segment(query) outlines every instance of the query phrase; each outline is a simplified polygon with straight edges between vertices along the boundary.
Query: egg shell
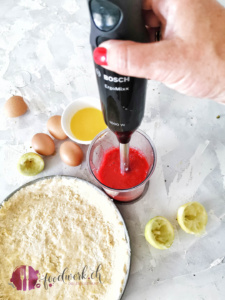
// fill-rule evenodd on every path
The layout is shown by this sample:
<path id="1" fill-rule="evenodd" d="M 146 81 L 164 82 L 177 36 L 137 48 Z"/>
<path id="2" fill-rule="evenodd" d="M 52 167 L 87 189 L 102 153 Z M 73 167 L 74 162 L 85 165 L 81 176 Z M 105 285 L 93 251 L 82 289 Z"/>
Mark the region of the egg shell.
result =
<path id="1" fill-rule="evenodd" d="M 4 110 L 6 115 L 11 118 L 18 117 L 26 113 L 28 107 L 24 100 L 21 96 L 13 96 L 7 100 L 4 106 Z"/>
<path id="2" fill-rule="evenodd" d="M 47 128 L 50 134 L 55 138 L 61 140 L 63 140 L 67 138 L 67 136 L 64 132 L 61 125 L 61 116 L 59 115 L 55 115 L 50 118 L 47 123 Z"/>
<path id="3" fill-rule="evenodd" d="M 60 147 L 60 156 L 63 162 L 68 165 L 71 166 L 77 166 L 81 164 L 83 159 L 83 152 L 79 146 L 75 143 L 71 141 L 65 141 Z"/>
<path id="4" fill-rule="evenodd" d="M 35 151 L 40 154 L 45 156 L 52 155 L 55 151 L 55 145 L 53 140 L 49 135 L 42 133 L 38 133 L 34 135 L 32 139 L 32 146 Z"/>

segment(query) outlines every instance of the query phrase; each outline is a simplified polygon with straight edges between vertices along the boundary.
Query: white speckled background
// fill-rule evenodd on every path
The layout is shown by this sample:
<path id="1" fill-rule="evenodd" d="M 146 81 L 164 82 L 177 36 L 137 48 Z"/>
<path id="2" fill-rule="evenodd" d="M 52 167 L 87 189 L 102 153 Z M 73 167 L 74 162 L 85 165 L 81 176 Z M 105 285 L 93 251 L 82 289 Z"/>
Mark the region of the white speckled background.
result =
<path id="1" fill-rule="evenodd" d="M 130 279 L 123 300 L 130 300 L 156 300 L 212 300 L 225 299 L 225 136 L 225 106 L 206 100 L 201 100 L 183 96 L 168 89 L 160 83 L 149 82 L 145 116 L 141 127 L 153 140 L 156 146 L 158 157 L 158 162 L 147 193 L 140 201 L 130 205 L 122 205 L 118 206 L 127 224 L 131 239 L 132 249 L 132 262 Z M 62 113 L 64 107 L 75 98 L 88 95 L 98 97 L 98 93 L 89 43 L 89 18 L 86 0 L 0 0 L 0 151 L 0 189 L 1 193 L 0 202 L 11 192 L 22 184 L 34 178 L 22 177 L 16 170 L 17 159 L 24 153 L 31 150 L 31 137 L 38 132 L 47 132 L 46 125 L 49 116 Z M 209 216 L 207 231 L 202 237 L 189 236 L 178 227 L 176 220 L 176 211 L 179 206 L 190 200 L 199 201 L 205 206 Z M 155 215 L 162 215 L 168 218 L 175 227 L 176 240 L 168 251 L 155 250 L 145 242 L 143 233 L 146 222 Z M 85 161 L 78 167 L 74 168 L 66 166 L 61 162 L 57 151 L 56 155 L 45 159 L 46 167 L 39 177 L 55 174 L 64 174 L 77 176 L 91 181 Z M 29 112 L 17 119 L 6 119 L 2 109 L 5 102 L 15 91 L 25 97 L 30 108 Z M 32 80 L 26 87 L 17 89 L 14 84 L 16 71 L 26 70 L 32 75 Z M 58 150 L 61 142 L 56 142 L 56 150 Z M 87 151 L 87 146 L 82 146 L 83 151 Z"/>

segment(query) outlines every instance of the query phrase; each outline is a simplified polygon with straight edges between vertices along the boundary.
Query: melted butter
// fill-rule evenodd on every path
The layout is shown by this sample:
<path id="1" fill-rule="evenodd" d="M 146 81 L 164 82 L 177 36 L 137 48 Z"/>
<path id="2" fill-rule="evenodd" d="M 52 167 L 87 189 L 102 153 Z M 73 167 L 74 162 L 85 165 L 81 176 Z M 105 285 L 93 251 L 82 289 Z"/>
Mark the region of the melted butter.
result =
<path id="1" fill-rule="evenodd" d="M 102 112 L 99 110 L 95 108 L 91 107 L 87 107 L 87 108 L 82 109 L 75 113 L 71 120 L 70 127 L 72 133 L 75 137 L 76 138 L 83 141 L 89 141 L 93 139 L 96 135 L 107 127 L 104 121 Z"/>

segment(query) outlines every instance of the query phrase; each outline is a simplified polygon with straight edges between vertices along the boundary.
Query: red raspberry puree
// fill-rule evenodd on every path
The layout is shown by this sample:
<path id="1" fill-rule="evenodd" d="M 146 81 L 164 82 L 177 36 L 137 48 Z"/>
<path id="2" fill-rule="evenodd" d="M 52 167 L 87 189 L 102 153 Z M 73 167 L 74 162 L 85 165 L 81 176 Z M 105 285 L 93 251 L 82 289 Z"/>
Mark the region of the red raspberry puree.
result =
<path id="1" fill-rule="evenodd" d="M 95 174 L 96 178 L 103 184 L 111 188 L 118 189 L 128 189 L 136 186 L 145 180 L 147 176 L 150 167 L 145 157 L 141 152 L 134 148 L 130 148 L 129 156 L 130 170 L 123 175 L 120 171 L 120 157 L 119 148 L 110 148 L 104 155 L 99 170 Z"/>

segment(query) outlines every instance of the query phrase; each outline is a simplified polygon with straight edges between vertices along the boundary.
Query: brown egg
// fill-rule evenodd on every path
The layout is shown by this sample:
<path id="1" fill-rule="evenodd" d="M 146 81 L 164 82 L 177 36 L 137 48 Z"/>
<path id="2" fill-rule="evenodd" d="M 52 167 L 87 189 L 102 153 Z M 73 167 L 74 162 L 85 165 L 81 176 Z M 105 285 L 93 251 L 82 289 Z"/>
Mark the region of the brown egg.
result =
<path id="1" fill-rule="evenodd" d="M 42 155 L 49 156 L 47 155 L 52 155 L 55 151 L 55 145 L 53 140 L 49 135 L 42 133 L 38 133 L 34 135 L 32 139 L 32 146 L 34 150 L 38 153 Z"/>
<path id="2" fill-rule="evenodd" d="M 83 159 L 83 153 L 81 149 L 78 145 L 71 141 L 65 141 L 60 147 L 60 156 L 63 162 L 68 165 L 71 166 L 77 166 L 81 164 Z"/>
<path id="3" fill-rule="evenodd" d="M 13 96 L 7 100 L 4 106 L 4 110 L 6 115 L 11 118 L 17 117 L 23 115 L 27 110 L 27 105 L 21 96 Z"/>
<path id="4" fill-rule="evenodd" d="M 47 125 L 48 130 L 53 137 L 60 140 L 63 140 L 67 138 L 67 136 L 64 132 L 61 125 L 61 117 L 60 115 L 57 115 L 53 116 L 48 120 Z"/>

